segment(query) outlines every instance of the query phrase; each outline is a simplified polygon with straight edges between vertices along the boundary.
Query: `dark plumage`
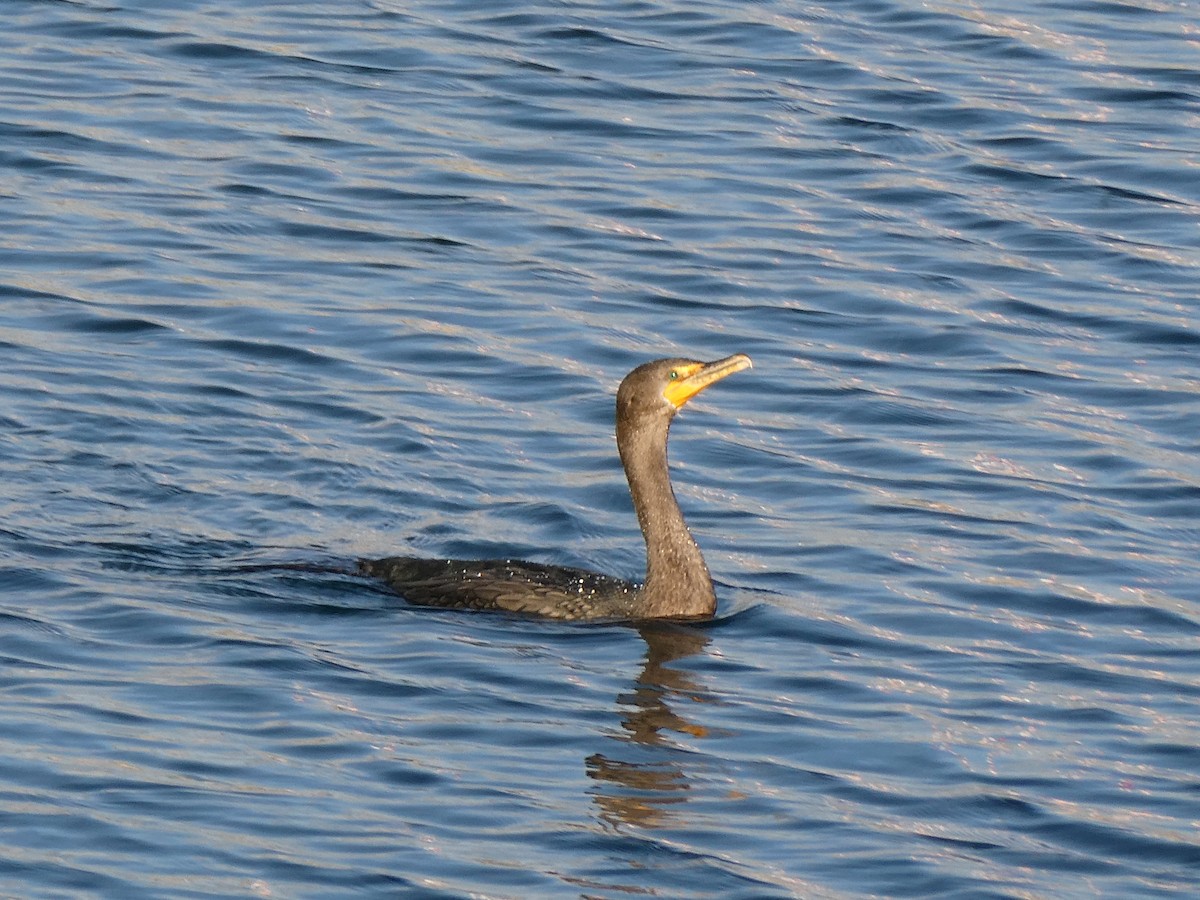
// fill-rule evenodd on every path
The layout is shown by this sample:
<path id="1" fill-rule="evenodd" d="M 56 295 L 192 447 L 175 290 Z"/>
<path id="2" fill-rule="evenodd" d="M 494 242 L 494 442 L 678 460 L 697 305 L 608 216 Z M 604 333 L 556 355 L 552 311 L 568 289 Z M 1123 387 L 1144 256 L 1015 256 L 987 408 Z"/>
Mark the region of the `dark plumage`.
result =
<path id="1" fill-rule="evenodd" d="M 562 619 L 692 617 L 711 617 L 716 607 L 714 590 L 703 556 L 687 528 L 672 489 L 667 466 L 668 429 L 676 412 L 692 397 L 711 384 L 752 364 L 747 356 L 739 354 L 709 364 L 678 358 L 645 363 L 627 375 L 619 388 L 616 406 L 616 438 L 647 551 L 646 580 L 640 585 L 590 571 L 509 560 L 450 560 L 397 557 L 359 561 L 360 572 L 380 578 L 412 604 L 467 609 L 493 609 Z"/>

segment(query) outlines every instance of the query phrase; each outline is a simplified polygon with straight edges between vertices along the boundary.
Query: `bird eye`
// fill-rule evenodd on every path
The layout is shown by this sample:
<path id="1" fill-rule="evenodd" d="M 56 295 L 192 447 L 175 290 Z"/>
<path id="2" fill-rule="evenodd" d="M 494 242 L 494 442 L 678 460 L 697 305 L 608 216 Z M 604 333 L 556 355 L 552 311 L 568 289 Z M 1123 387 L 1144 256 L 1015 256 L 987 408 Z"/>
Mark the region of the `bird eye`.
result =
<path id="1" fill-rule="evenodd" d="M 672 370 L 669 374 L 669 380 L 676 380 L 678 377 L 678 373 L 676 370 Z"/>

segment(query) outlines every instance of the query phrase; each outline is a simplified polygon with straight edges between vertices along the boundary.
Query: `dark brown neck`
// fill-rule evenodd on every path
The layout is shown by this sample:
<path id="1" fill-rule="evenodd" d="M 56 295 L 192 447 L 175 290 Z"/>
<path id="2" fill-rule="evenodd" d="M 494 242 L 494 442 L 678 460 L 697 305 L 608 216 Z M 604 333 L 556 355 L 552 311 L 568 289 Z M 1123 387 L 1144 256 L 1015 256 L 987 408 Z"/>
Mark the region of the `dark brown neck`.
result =
<path id="1" fill-rule="evenodd" d="M 660 419 L 639 427 L 618 423 L 617 440 L 635 508 L 646 544 L 647 557 L 645 582 L 639 592 L 641 614 L 648 616 L 710 616 L 715 610 L 715 596 L 710 576 L 701 552 L 688 530 L 670 484 L 667 460 L 668 419 Z"/>

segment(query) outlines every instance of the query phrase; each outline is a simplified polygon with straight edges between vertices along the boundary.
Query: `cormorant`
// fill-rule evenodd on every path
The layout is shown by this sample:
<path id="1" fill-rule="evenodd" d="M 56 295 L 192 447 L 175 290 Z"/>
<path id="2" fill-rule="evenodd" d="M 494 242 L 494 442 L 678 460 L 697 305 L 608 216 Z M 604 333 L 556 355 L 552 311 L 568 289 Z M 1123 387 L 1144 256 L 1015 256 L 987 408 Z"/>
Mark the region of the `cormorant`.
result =
<path id="1" fill-rule="evenodd" d="M 619 387 L 616 403 L 616 441 L 646 546 L 646 579 L 641 585 L 591 571 L 510 560 L 427 559 L 401 556 L 359 561 L 359 572 L 381 579 L 412 604 L 463 609 L 491 609 L 562 619 L 710 618 L 716 607 L 715 593 L 705 561 L 686 525 L 670 484 L 667 460 L 668 431 L 674 415 L 691 398 L 715 382 L 752 365 L 749 356 L 738 354 L 709 363 L 685 359 L 663 359 L 643 364 L 628 374 Z"/>

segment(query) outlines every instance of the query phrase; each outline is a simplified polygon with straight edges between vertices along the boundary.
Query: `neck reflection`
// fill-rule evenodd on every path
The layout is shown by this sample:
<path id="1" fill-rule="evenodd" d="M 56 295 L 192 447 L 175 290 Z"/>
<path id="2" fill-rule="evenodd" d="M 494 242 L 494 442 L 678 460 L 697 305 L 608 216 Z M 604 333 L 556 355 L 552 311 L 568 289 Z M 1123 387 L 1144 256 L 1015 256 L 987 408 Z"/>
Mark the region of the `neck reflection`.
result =
<path id="1" fill-rule="evenodd" d="M 599 751 L 586 759 L 587 774 L 597 783 L 590 791 L 603 819 L 609 826 L 634 825 L 646 828 L 663 827 L 677 820 L 691 786 L 676 754 L 670 751 L 677 745 L 671 734 L 685 734 L 697 739 L 707 736 L 707 728 L 692 722 L 674 707 L 683 708 L 685 703 L 712 702 L 705 687 L 690 674 L 671 667 L 669 663 L 700 653 L 710 641 L 706 633 L 687 625 L 665 623 L 644 623 L 637 627 L 647 645 L 646 660 L 632 690 L 618 697 L 622 729 L 620 758 Z"/>

